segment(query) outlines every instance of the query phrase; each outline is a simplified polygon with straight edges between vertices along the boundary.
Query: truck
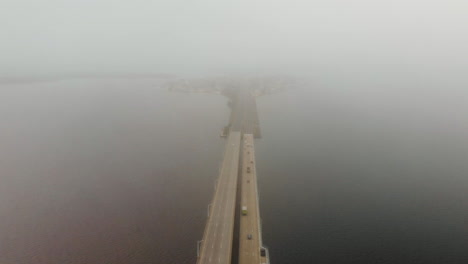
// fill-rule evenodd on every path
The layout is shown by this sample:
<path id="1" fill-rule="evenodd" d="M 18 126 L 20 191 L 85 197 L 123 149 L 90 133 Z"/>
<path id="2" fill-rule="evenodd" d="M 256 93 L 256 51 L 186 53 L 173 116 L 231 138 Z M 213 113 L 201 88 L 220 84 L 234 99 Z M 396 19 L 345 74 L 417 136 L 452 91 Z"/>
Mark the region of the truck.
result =
<path id="1" fill-rule="evenodd" d="M 247 206 L 242 206 L 242 215 L 247 215 Z"/>

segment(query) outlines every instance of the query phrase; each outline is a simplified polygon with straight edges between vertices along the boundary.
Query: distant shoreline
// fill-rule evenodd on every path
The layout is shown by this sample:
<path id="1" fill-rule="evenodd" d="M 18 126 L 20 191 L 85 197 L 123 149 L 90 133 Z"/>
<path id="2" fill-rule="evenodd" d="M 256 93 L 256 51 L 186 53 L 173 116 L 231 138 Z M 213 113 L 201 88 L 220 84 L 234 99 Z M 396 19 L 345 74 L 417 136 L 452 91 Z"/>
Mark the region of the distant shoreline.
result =
<path id="1" fill-rule="evenodd" d="M 63 80 L 72 79 L 102 79 L 113 78 L 136 79 L 144 78 L 167 79 L 172 79 L 177 77 L 175 75 L 167 74 L 78 74 L 74 75 L 50 76 L 35 76 L 13 77 L 0 77 L 0 84 L 28 83 L 41 82 L 47 82 Z"/>

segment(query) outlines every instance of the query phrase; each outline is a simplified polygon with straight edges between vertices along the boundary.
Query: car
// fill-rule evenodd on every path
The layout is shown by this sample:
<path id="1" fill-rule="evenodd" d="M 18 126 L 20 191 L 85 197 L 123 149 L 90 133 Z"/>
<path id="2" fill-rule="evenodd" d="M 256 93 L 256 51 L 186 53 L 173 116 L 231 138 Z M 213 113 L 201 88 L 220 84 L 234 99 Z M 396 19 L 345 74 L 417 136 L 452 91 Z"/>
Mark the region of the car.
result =
<path id="1" fill-rule="evenodd" d="M 248 240 L 251 240 L 252 239 L 252 235 L 250 234 L 248 234 L 247 237 Z"/>

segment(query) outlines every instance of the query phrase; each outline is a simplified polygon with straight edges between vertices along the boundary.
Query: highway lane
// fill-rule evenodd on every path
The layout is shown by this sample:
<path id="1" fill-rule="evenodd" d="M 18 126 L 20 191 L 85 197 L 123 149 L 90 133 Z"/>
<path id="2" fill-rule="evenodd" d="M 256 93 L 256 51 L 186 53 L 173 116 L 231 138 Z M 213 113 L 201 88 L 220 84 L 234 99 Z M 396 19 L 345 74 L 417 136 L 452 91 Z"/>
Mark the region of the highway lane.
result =
<path id="1" fill-rule="evenodd" d="M 255 98 L 251 93 L 250 88 L 247 84 L 244 85 L 240 85 L 236 91 L 231 91 L 230 97 L 232 101 L 232 109 L 229 124 L 231 131 L 241 131 L 242 133 L 253 134 L 258 139 L 261 135 L 259 124 L 259 120 Z"/>
<path id="2" fill-rule="evenodd" d="M 231 131 L 227 140 L 223 161 L 215 193 L 205 231 L 201 245 L 201 253 L 197 263 L 202 264 L 208 264 L 212 263 L 221 264 L 231 264 L 231 259 L 235 209 L 237 181 L 239 162 L 239 157 L 241 136 L 239 131 Z"/>
<path id="3" fill-rule="evenodd" d="M 261 257 L 260 250 L 263 245 L 261 231 L 258 194 L 257 183 L 255 159 L 254 138 L 253 134 L 244 134 L 243 139 L 243 152 L 241 180 L 241 206 L 247 206 L 247 215 L 241 215 L 240 218 L 239 255 L 239 264 L 253 264 L 268 263 L 267 257 Z M 252 235 L 250 240 L 247 235 Z"/>
<path id="4" fill-rule="evenodd" d="M 258 115 L 255 98 L 252 95 L 248 88 L 241 88 L 239 91 L 239 98 L 240 102 L 239 107 L 241 107 L 242 121 L 242 132 L 246 134 L 254 134 L 255 137 L 259 137 L 260 135 Z"/>
<path id="5" fill-rule="evenodd" d="M 259 135 L 258 124 L 258 117 L 256 109 L 255 99 L 246 87 L 241 87 L 233 100 L 233 107 L 230 120 L 230 132 L 227 140 L 226 147 L 215 193 L 212 203 L 209 217 L 206 225 L 201 247 L 200 255 L 197 262 L 199 264 L 206 264 L 217 263 L 230 264 L 232 255 L 232 244 L 236 199 L 237 183 L 239 164 L 239 156 L 241 149 L 241 133 L 246 135 L 244 135 L 252 152 L 247 151 L 247 146 L 245 149 L 243 155 L 244 162 L 242 162 L 245 171 L 247 162 L 254 163 L 253 140 L 254 134 Z M 253 184 L 241 191 L 243 196 L 241 198 L 249 206 L 249 216 L 248 221 L 243 223 L 241 219 L 240 241 L 247 240 L 247 234 L 251 234 L 254 238 L 245 243 L 241 244 L 239 260 L 242 256 L 242 251 L 247 252 L 252 257 L 244 258 L 244 263 L 267 263 L 264 258 L 260 257 L 261 238 L 260 219 L 258 210 L 257 187 L 256 182 L 255 167 L 253 163 L 252 173 L 253 177 Z M 248 177 L 244 172 L 241 177 Z M 245 184 L 244 178 L 241 184 Z"/>

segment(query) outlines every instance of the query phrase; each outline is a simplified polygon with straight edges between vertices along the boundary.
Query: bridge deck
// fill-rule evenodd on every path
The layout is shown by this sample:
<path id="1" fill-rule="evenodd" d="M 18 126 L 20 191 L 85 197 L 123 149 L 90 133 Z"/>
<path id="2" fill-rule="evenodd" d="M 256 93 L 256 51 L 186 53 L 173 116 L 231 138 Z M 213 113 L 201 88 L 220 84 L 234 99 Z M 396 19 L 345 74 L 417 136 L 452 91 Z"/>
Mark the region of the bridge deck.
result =
<path id="1" fill-rule="evenodd" d="M 230 116 L 229 123 L 228 127 L 230 127 L 231 131 L 242 131 L 242 133 L 253 134 L 257 138 L 261 138 L 261 132 L 260 130 L 258 113 L 255 98 L 251 94 L 246 88 L 240 88 L 237 97 L 231 97 L 232 103 L 232 110 Z"/>
<path id="2" fill-rule="evenodd" d="M 243 152 L 241 184 L 241 206 L 247 206 L 247 214 L 240 216 L 239 256 L 239 264 L 253 264 L 268 263 L 266 257 L 260 257 L 260 251 L 262 244 L 261 230 L 259 206 L 255 160 L 254 137 L 252 134 L 244 134 L 243 145 Z M 252 237 L 249 239 L 249 234 Z"/>
<path id="3" fill-rule="evenodd" d="M 201 253 L 197 263 L 200 264 L 230 264 L 231 260 L 235 209 L 237 183 L 239 162 L 240 144 L 240 132 L 235 132 L 231 131 L 227 141 L 223 162 L 215 193 L 205 231 L 201 245 Z"/>

